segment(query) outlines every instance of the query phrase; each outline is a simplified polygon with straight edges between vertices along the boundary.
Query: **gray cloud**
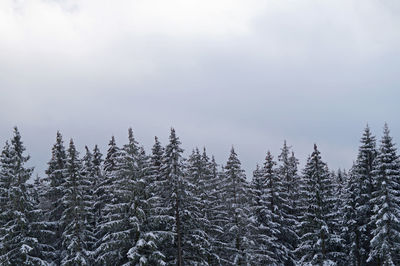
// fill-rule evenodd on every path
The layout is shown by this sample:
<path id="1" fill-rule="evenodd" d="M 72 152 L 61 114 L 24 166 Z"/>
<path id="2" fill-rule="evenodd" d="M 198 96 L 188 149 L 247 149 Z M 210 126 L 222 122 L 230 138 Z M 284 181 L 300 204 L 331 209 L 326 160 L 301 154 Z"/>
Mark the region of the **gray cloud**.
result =
<path id="1" fill-rule="evenodd" d="M 16 125 L 20 127 L 33 163 L 41 174 L 49 157 L 56 130 L 60 129 L 66 140 L 73 136 L 79 146 L 101 144 L 104 153 L 111 133 L 116 135 L 119 144 L 125 143 L 127 127 L 132 126 L 139 141 L 149 149 L 156 134 L 166 143 L 170 126 L 174 126 L 188 153 L 195 146 L 205 146 L 222 163 L 226 161 L 231 144 L 235 146 L 249 175 L 257 162 L 261 163 L 268 148 L 277 155 L 285 138 L 303 162 L 312 149 L 312 143 L 317 142 L 330 166 L 350 168 L 355 155 L 362 130 L 367 121 L 379 136 L 385 120 L 389 123 L 395 139 L 399 139 L 400 127 L 397 123 L 399 89 L 398 69 L 400 64 L 399 48 L 400 40 L 400 6 L 397 1 L 254 1 L 139 1 L 122 1 L 112 4 L 108 1 L 49 1 L 3 1 L 0 7 L 0 142 L 11 136 L 11 127 Z"/>

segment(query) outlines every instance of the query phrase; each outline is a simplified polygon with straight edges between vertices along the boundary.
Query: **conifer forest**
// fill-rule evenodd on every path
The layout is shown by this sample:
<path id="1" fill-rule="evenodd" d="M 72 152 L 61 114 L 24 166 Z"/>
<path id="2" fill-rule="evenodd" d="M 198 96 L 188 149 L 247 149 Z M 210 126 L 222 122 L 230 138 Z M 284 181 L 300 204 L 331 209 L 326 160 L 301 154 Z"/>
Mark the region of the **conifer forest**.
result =
<path id="1" fill-rule="evenodd" d="M 237 152 L 233 146 L 225 162 L 218 162 L 203 148 L 196 148 L 185 158 L 178 135 L 171 129 L 168 143 L 161 143 L 155 136 L 154 145 L 147 153 L 135 138 L 133 130 L 128 129 L 128 138 L 120 144 L 112 136 L 106 151 L 100 151 L 97 145 L 78 152 L 73 140 L 64 140 L 61 132 L 57 132 L 44 175 L 34 177 L 20 132 L 15 127 L 11 139 L 4 144 L 0 159 L 0 265 L 257 265 L 400 265 L 400 163 L 398 151 L 386 124 L 378 141 L 368 126 L 362 132 L 357 156 L 349 170 L 330 169 L 315 143 L 303 167 L 299 167 L 299 161 L 289 143 L 284 142 L 279 154 L 266 153 L 250 177 L 246 177 Z"/>

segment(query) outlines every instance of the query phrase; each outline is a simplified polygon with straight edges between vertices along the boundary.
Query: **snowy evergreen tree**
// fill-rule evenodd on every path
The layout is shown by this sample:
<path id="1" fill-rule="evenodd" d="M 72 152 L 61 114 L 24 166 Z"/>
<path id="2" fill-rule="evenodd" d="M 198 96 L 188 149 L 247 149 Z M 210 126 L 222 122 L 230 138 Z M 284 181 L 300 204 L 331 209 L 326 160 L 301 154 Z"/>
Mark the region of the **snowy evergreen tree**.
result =
<path id="1" fill-rule="evenodd" d="M 342 235 L 344 240 L 346 244 L 345 249 L 348 256 L 346 261 L 348 265 L 358 266 L 365 265 L 366 259 L 363 264 L 362 261 L 361 254 L 365 251 L 361 249 L 360 244 L 361 232 L 359 224 L 359 220 L 357 208 L 360 198 L 359 180 L 358 175 L 354 172 L 355 166 L 353 166 L 350 171 L 348 177 L 347 183 L 345 188 L 345 192 L 343 212 L 343 230 Z"/>
<path id="2" fill-rule="evenodd" d="M 159 250 L 158 235 L 158 231 L 155 231 L 151 223 L 153 211 L 152 213 L 151 199 L 153 196 L 153 184 L 152 165 L 149 158 L 145 153 L 144 149 L 140 147 L 138 152 L 137 163 L 137 170 L 133 185 L 135 190 L 133 195 L 135 195 L 133 209 L 134 207 L 134 214 L 139 227 L 133 240 L 133 245 L 129 250 L 127 254 L 129 261 L 126 265 L 165 265 L 164 256 Z"/>
<path id="3" fill-rule="evenodd" d="M 168 231 L 166 225 L 167 224 L 161 211 L 162 207 L 164 201 L 162 197 L 164 184 L 162 173 L 164 150 L 156 136 L 155 138 L 155 142 L 152 148 L 152 153 L 149 159 L 148 172 L 146 176 L 146 194 L 147 204 L 144 206 L 145 218 L 143 225 L 142 224 L 143 241 L 138 242 L 128 253 L 130 260 L 139 264 L 146 265 L 166 265 L 165 256 L 162 252 L 162 247 L 170 245 L 173 241 L 173 235 L 172 231 Z"/>
<path id="4" fill-rule="evenodd" d="M 219 206 L 223 206 L 221 203 L 223 199 L 220 194 L 220 189 L 221 189 L 219 176 L 218 175 L 217 164 L 214 157 L 209 158 L 206 152 L 205 147 L 201 158 L 202 162 L 203 170 L 203 178 L 204 190 L 202 193 L 202 200 L 204 208 L 204 226 L 208 244 L 207 250 L 207 261 L 208 265 L 218 265 L 221 263 L 220 258 L 218 251 L 218 236 L 222 231 L 222 227 L 218 223 L 218 219 L 220 212 Z"/>
<path id="5" fill-rule="evenodd" d="M 299 246 L 296 251 L 297 252 L 300 264 L 322 265 L 340 261 L 343 255 L 337 250 L 341 243 L 341 239 L 338 233 L 334 231 L 338 226 L 337 220 L 337 215 L 334 211 L 335 204 L 334 191 L 334 183 L 329 172 L 327 165 L 322 160 L 316 145 L 314 145 L 314 150 L 308 160 L 303 172 L 301 192 L 302 200 L 301 207 L 302 215 L 299 227 Z"/>
<path id="6" fill-rule="evenodd" d="M 153 176 L 152 175 L 150 158 L 145 153 L 144 149 L 141 146 L 138 151 L 137 162 L 137 169 L 133 184 L 134 188 L 134 196 L 135 194 L 133 207 L 134 211 L 133 214 L 136 219 L 137 225 L 139 226 L 133 241 L 133 247 L 128 251 L 129 265 L 165 265 L 163 254 L 159 250 L 157 238 L 158 232 L 153 230 L 151 223 L 152 215 L 150 201 L 152 197 Z"/>
<path id="7" fill-rule="evenodd" d="M 372 239 L 370 243 L 370 251 L 368 261 L 376 261 L 378 265 L 400 265 L 400 173 L 399 159 L 395 146 L 393 142 L 387 125 L 385 123 L 384 131 L 379 150 L 372 172 L 375 188 L 372 194 L 371 204 L 373 204 L 373 214 L 371 218 L 371 223 L 376 226 L 372 232 Z"/>
<path id="8" fill-rule="evenodd" d="M 95 228 L 94 229 L 95 238 L 97 233 L 96 229 L 101 217 L 101 205 L 98 199 L 102 196 L 97 194 L 97 190 L 99 186 L 101 181 L 103 180 L 102 163 L 103 163 L 102 154 L 99 149 L 97 145 L 95 145 L 95 146 L 92 153 L 92 160 L 91 162 L 92 168 L 90 172 L 91 173 L 92 181 L 93 205 L 93 209 L 94 217 L 92 228 Z M 91 247 L 94 249 L 95 247 L 96 246 Z"/>
<path id="9" fill-rule="evenodd" d="M 24 155 L 25 149 L 18 130 L 15 126 L 13 137 L 10 144 L 7 143 L 2 153 L 1 159 L 0 184 L 1 199 L 2 203 L 0 217 L 1 224 L 0 233 L 0 261 L 1 265 L 47 265 L 47 262 L 41 258 L 41 250 L 42 246 L 37 237 L 39 233 L 32 224 L 37 223 L 34 207 L 28 192 L 26 182 L 30 179 L 33 169 L 25 166 L 30 156 Z"/>
<path id="10" fill-rule="evenodd" d="M 159 196 L 161 200 L 159 207 L 159 216 L 163 218 L 164 228 L 163 232 L 170 232 L 174 237 L 173 242 L 162 247 L 162 252 L 166 257 L 166 262 L 169 264 L 183 265 L 182 240 L 182 220 L 183 213 L 182 206 L 184 198 L 184 170 L 182 154 L 183 150 L 180 146 L 181 142 L 177 136 L 174 129 L 172 129 L 169 138 L 169 144 L 166 146 L 164 154 L 159 185 L 161 186 L 163 191 Z"/>
<path id="11" fill-rule="evenodd" d="M 281 214 L 281 220 L 279 241 L 285 249 L 286 257 L 286 261 L 282 261 L 287 265 L 294 265 L 295 261 L 294 250 L 297 246 L 298 238 L 296 231 L 297 221 L 296 209 L 298 198 L 298 187 L 299 183 L 297 173 L 297 165 L 295 157 L 291 160 L 289 147 L 287 145 L 285 140 L 279 158 L 280 165 L 277 170 L 279 183 L 282 187 L 278 187 L 279 191 L 280 203 L 278 207 Z"/>
<path id="12" fill-rule="evenodd" d="M 138 143 L 134 138 L 131 127 L 128 132 L 128 144 L 124 145 L 122 149 L 115 154 L 115 165 L 109 168 L 114 168 L 110 177 L 111 181 L 106 191 L 112 198 L 111 202 L 105 205 L 104 210 L 105 220 L 100 226 L 102 232 L 104 232 L 99 248 L 101 251 L 98 257 L 98 263 L 114 263 L 120 265 L 128 263 L 128 252 L 131 248 L 133 244 L 137 242 L 140 235 L 140 220 L 143 213 L 141 202 L 141 196 L 143 193 L 142 181 L 140 175 L 140 170 L 138 164 L 139 148 Z M 105 163 L 105 171 L 107 171 L 108 163 L 107 157 Z M 110 149 L 114 146 L 110 145 Z"/>
<path id="13" fill-rule="evenodd" d="M 84 204 L 84 211 L 85 215 L 84 220 L 86 224 L 87 231 L 86 240 L 87 238 L 86 244 L 87 246 L 89 263 L 93 264 L 95 260 L 94 255 L 92 251 L 95 249 L 97 241 L 96 234 L 96 227 L 97 215 L 95 207 L 96 200 L 95 193 L 94 193 L 99 176 L 99 171 L 100 165 L 96 165 L 95 163 L 100 163 L 101 161 L 101 154 L 98 154 L 99 152 L 97 146 L 95 147 L 94 152 L 97 154 L 92 154 L 87 146 L 84 147 L 86 152 L 82 160 L 82 164 L 81 177 L 82 175 L 81 187 L 83 191 L 82 195 Z M 100 158 L 94 158 L 96 157 L 100 156 Z"/>
<path id="14" fill-rule="evenodd" d="M 203 156 L 199 151 L 197 147 L 188 158 L 186 168 L 186 187 L 185 189 L 187 194 L 186 199 L 183 203 L 184 215 L 182 218 L 184 236 L 183 241 L 184 261 L 189 264 L 196 264 L 205 265 L 213 262 L 218 261 L 218 257 L 213 253 L 211 236 L 207 235 L 212 233 L 214 229 L 211 224 L 209 218 L 211 214 L 210 208 L 212 203 L 210 201 L 212 196 L 209 194 L 212 192 L 210 187 L 211 177 L 208 167 L 209 167 L 209 159 L 204 149 Z"/>
<path id="15" fill-rule="evenodd" d="M 350 171 L 345 190 L 343 214 L 344 220 L 344 238 L 346 241 L 346 248 L 349 255 L 347 262 L 351 265 L 366 265 L 369 254 L 372 228 L 376 227 L 370 221 L 373 207 L 371 201 L 372 195 L 374 188 L 372 173 L 375 158 L 377 154 L 375 137 L 371 133 L 368 125 L 364 131 L 360 143 L 357 159 L 355 163 Z"/>
<path id="16" fill-rule="evenodd" d="M 82 162 L 79 158 L 79 154 L 76 149 L 73 140 L 71 139 L 67 153 L 66 168 L 66 177 L 62 187 L 64 192 L 62 201 L 65 208 L 62 213 L 61 222 L 64 229 L 62 237 L 61 265 L 90 265 L 90 252 L 88 244 L 90 243 L 91 237 L 91 232 L 88 227 L 88 223 L 87 219 L 88 215 L 87 211 L 90 204 L 87 199 L 85 194 L 87 191 L 87 183 L 84 179 Z"/>
<path id="17" fill-rule="evenodd" d="M 251 237 L 254 243 L 252 249 L 253 257 L 251 263 L 253 265 L 277 265 L 279 260 L 279 256 L 276 252 L 276 250 L 280 250 L 278 240 L 276 236 L 279 234 L 278 225 L 272 219 L 272 214 L 271 209 L 267 206 L 269 205 L 267 191 L 267 180 L 264 178 L 263 169 L 258 166 L 253 173 L 253 179 L 251 185 L 251 193 L 252 197 L 251 206 Z"/>
<path id="18" fill-rule="evenodd" d="M 45 203 L 44 204 L 45 218 L 47 222 L 47 228 L 49 232 L 46 242 L 53 247 L 53 251 L 50 251 L 45 255 L 59 265 L 61 258 L 61 238 L 63 230 L 62 226 L 60 222 L 62 215 L 62 213 L 65 207 L 62 201 L 63 193 L 64 195 L 63 187 L 66 177 L 66 154 L 61 133 L 58 130 L 56 138 L 56 143 L 53 145 L 52 150 L 51 158 L 48 163 L 48 167 L 46 171 L 47 177 L 44 179 L 48 186 L 44 194 Z"/>
<path id="19" fill-rule="evenodd" d="M 283 183 L 278 171 L 276 167 L 276 163 L 273 158 L 272 154 L 268 150 L 265 160 L 261 173 L 262 173 L 265 184 L 265 191 L 264 189 L 266 207 L 268 208 L 271 215 L 271 225 L 270 225 L 272 234 L 271 237 L 277 239 L 273 248 L 275 254 L 279 264 L 283 264 L 287 263 L 290 259 L 289 255 L 289 251 L 285 244 L 286 240 L 283 239 L 286 237 L 290 238 L 291 234 L 285 236 L 285 229 L 286 225 L 284 224 L 283 207 L 284 201 L 283 194 L 287 195 L 285 186 L 283 188 Z"/>
<path id="20" fill-rule="evenodd" d="M 95 236 L 97 239 L 97 243 L 95 244 L 94 255 L 96 259 L 96 263 L 101 265 L 106 263 L 105 251 L 105 247 L 104 238 L 108 232 L 103 225 L 107 224 L 108 220 L 106 207 L 116 200 L 113 196 L 112 186 L 115 176 L 117 170 L 118 156 L 120 155 L 119 148 L 116 144 L 114 136 L 113 135 L 108 145 L 106 157 L 103 163 L 103 168 L 100 173 L 94 193 L 95 197 L 95 202 L 94 207 L 97 214 L 97 218 L 95 232 Z"/>
<path id="21" fill-rule="evenodd" d="M 249 263 L 252 259 L 250 236 L 248 225 L 250 221 L 249 187 L 244 172 L 241 167 L 241 164 L 234 149 L 232 147 L 231 152 L 226 165 L 223 177 L 224 179 L 221 190 L 222 195 L 221 195 L 224 200 L 226 217 L 222 222 L 224 235 L 222 241 L 223 253 L 220 254 L 222 264 L 245 265 Z"/>

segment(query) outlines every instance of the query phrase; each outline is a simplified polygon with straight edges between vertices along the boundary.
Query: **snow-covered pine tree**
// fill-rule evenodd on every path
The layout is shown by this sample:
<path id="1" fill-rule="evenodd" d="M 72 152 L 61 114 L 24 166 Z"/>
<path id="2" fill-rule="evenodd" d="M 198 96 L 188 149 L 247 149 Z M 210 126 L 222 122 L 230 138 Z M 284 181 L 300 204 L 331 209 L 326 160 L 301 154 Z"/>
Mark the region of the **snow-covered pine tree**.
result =
<path id="1" fill-rule="evenodd" d="M 48 243 L 48 239 L 53 235 L 53 232 L 49 229 L 53 228 L 49 224 L 45 215 L 47 210 L 44 206 L 47 202 L 46 203 L 45 193 L 48 187 L 46 183 L 44 178 L 40 178 L 38 174 L 35 179 L 33 184 L 28 184 L 29 196 L 30 201 L 33 206 L 32 219 L 30 223 L 31 225 L 32 235 L 39 240 L 37 244 L 39 248 L 37 252 L 38 256 L 45 260 L 51 264 L 53 262 L 55 251 L 54 247 Z"/>
<path id="2" fill-rule="evenodd" d="M 96 263 L 100 265 L 105 264 L 107 260 L 105 256 L 105 250 L 104 238 L 107 233 L 106 229 L 103 225 L 108 223 L 108 217 L 106 217 L 106 212 L 105 208 L 109 205 L 116 200 L 113 196 L 111 187 L 117 170 L 118 156 L 120 155 L 119 148 L 116 144 L 114 136 L 112 136 L 110 141 L 109 141 L 107 153 L 104 161 L 102 170 L 97 183 L 94 194 L 95 194 L 95 202 L 94 207 L 97 213 L 96 231 L 95 235 L 97 239 L 97 243 L 95 245 L 94 255 L 96 258 Z"/>
<path id="3" fill-rule="evenodd" d="M 295 183 L 294 187 L 296 188 L 296 191 L 289 196 L 291 206 L 294 211 L 294 215 L 296 216 L 296 234 L 297 232 L 297 226 L 299 222 L 299 218 L 300 214 L 298 208 L 300 204 L 300 197 L 299 188 L 301 184 L 301 179 L 298 173 L 298 167 L 299 161 L 296 157 L 293 151 L 292 152 L 290 158 L 289 156 L 289 160 L 290 170 L 289 171 L 291 176 L 292 176 L 295 181 L 294 183 Z M 299 236 L 297 234 L 297 241 Z M 297 243 L 295 244 L 298 244 L 298 240 Z"/>
<path id="4" fill-rule="evenodd" d="M 218 175 L 217 164 L 214 157 L 209 158 L 206 152 L 206 150 L 204 147 L 203 152 L 202 157 L 201 157 L 203 169 L 204 185 L 204 191 L 202 196 L 203 205 L 205 206 L 204 213 L 205 214 L 204 219 L 205 231 L 209 248 L 208 247 L 207 261 L 208 265 L 220 265 L 221 261 L 218 252 L 218 235 L 223 232 L 221 227 L 218 222 L 220 211 L 219 207 L 223 206 L 221 203 L 223 199 L 220 194 L 220 189 L 221 189 L 219 176 Z"/>
<path id="5" fill-rule="evenodd" d="M 12 170 L 13 160 L 11 152 L 11 148 L 9 143 L 7 140 L 2 151 L 0 159 L 0 215 L 0 228 L 4 227 L 6 223 L 8 218 L 5 214 L 8 212 L 7 205 L 9 201 L 9 191 L 11 184 L 13 176 L 12 175 Z"/>
<path id="6" fill-rule="evenodd" d="M 1 179 L 0 187 L 2 203 L 0 217 L 1 224 L 0 233 L 0 261 L 1 265 L 47 265 L 47 262 L 41 258 L 41 245 L 38 240 L 37 235 L 38 233 L 33 225 L 36 221 L 35 210 L 28 193 L 26 182 L 30 179 L 33 169 L 25 166 L 29 159 L 29 155 L 24 155 L 25 149 L 18 130 L 15 126 L 13 138 L 11 140 L 11 145 L 7 143 L 2 153 L 1 160 L 0 181 Z"/>
<path id="7" fill-rule="evenodd" d="M 158 231 L 155 231 L 151 224 L 152 214 L 152 208 L 151 203 L 153 182 L 152 167 L 149 156 L 146 155 L 143 147 L 140 147 L 138 152 L 137 161 L 137 170 L 136 177 L 134 181 L 135 191 L 136 189 L 134 204 L 132 207 L 135 209 L 134 214 L 140 226 L 140 230 L 138 230 L 133 243 L 133 247 L 129 250 L 127 254 L 129 261 L 126 265 L 165 265 L 163 254 L 159 251 L 158 244 Z"/>
<path id="8" fill-rule="evenodd" d="M 400 265 L 400 173 L 400 169 L 399 158 L 397 154 L 397 150 L 392 140 L 387 124 L 385 124 L 378 155 L 377 155 L 372 173 L 375 187 L 375 191 L 372 194 L 371 204 L 373 204 L 373 214 L 371 218 L 371 223 L 377 227 L 372 230 L 372 239 L 370 243 L 370 253 L 367 261 L 376 261 L 377 265 Z"/>
<path id="9" fill-rule="evenodd" d="M 250 237 L 250 233 L 248 229 L 248 225 L 250 222 L 249 185 L 246 180 L 245 174 L 241 167 L 241 164 L 233 147 L 232 148 L 227 163 L 224 169 L 223 182 L 221 189 L 222 197 L 224 199 L 226 218 L 222 223 L 224 234 L 222 241 L 223 253 L 220 254 L 222 264 L 247 265 L 252 259 Z"/>
<path id="10" fill-rule="evenodd" d="M 162 172 L 159 185 L 161 185 L 163 190 L 159 196 L 161 200 L 159 207 L 159 216 L 163 217 L 164 221 L 164 232 L 169 231 L 174 235 L 174 241 L 168 245 L 163 245 L 161 248 L 163 253 L 166 257 L 166 262 L 169 264 L 174 264 L 181 266 L 184 264 L 182 250 L 182 217 L 183 213 L 182 206 L 184 198 L 184 168 L 182 155 L 183 150 L 180 146 L 181 143 L 179 139 L 176 135 L 175 131 L 172 127 L 169 139 L 169 144 L 166 146 L 163 158 L 163 162 L 161 172 Z"/>
<path id="11" fill-rule="evenodd" d="M 320 265 L 338 262 L 341 258 L 343 254 L 337 251 L 337 246 L 341 244 L 341 239 L 338 233 L 334 231 L 337 227 L 337 217 L 334 211 L 335 204 L 334 191 L 334 183 L 329 172 L 327 165 L 322 161 L 320 153 L 315 144 L 314 151 L 308 159 L 305 167 L 303 171 L 301 191 L 302 202 L 300 207 L 302 212 L 301 221 L 299 225 L 299 245 L 296 251 L 298 255 L 298 263 L 302 265 Z"/>
<path id="12" fill-rule="evenodd" d="M 101 181 L 103 180 L 103 176 L 102 165 L 103 161 L 101 152 L 97 145 L 95 145 L 95 146 L 92 153 L 92 169 L 91 174 L 93 178 L 92 177 L 92 182 L 93 204 L 93 209 L 94 217 L 92 228 L 94 228 L 94 233 L 97 240 L 97 226 L 100 220 L 101 216 L 101 205 L 98 199 L 102 196 L 96 193 Z M 96 244 L 96 243 L 93 244 L 95 245 L 91 248 L 95 250 Z"/>
<path id="13" fill-rule="evenodd" d="M 87 190 L 85 177 L 82 172 L 82 163 L 79 158 L 79 154 L 75 147 L 73 140 L 71 139 L 67 153 L 66 168 L 66 176 L 65 181 L 62 186 L 64 193 L 62 201 L 65 208 L 62 213 L 61 222 L 64 229 L 62 235 L 61 265 L 71 266 L 74 265 L 90 265 L 90 251 L 88 245 L 91 239 L 89 237 L 91 233 L 88 228 L 87 216 L 88 218 L 87 209 L 90 203 L 84 195 Z"/>
<path id="14" fill-rule="evenodd" d="M 275 254 L 279 264 L 283 264 L 287 263 L 290 259 L 289 255 L 289 251 L 285 244 L 284 236 L 285 230 L 286 225 L 284 224 L 283 209 L 284 198 L 282 197 L 284 193 L 285 189 L 281 178 L 276 167 L 276 163 L 273 158 L 272 154 L 268 150 L 265 160 L 261 173 L 262 173 L 264 182 L 266 182 L 265 187 L 264 194 L 265 192 L 266 207 L 270 210 L 272 224 L 271 225 L 271 233 L 274 233 L 270 237 L 277 239 L 273 248 Z M 286 192 L 285 195 L 289 195 Z"/>
<path id="15" fill-rule="evenodd" d="M 48 164 L 45 181 L 47 185 L 47 188 L 44 193 L 44 201 L 43 205 L 45 214 L 45 218 L 47 222 L 46 226 L 49 232 L 46 243 L 52 246 L 53 250 L 46 253 L 46 256 L 57 264 L 60 264 L 61 258 L 60 252 L 61 250 L 61 242 L 63 229 L 60 222 L 62 215 L 62 213 L 65 207 L 62 201 L 63 193 L 64 195 L 63 187 L 66 176 L 66 154 L 61 132 L 57 131 L 56 141 L 52 148 L 51 158 Z"/>
<path id="16" fill-rule="evenodd" d="M 371 200 L 374 187 L 372 173 L 375 158 L 377 154 L 375 137 L 371 133 L 370 129 L 367 124 L 360 141 L 361 144 L 359 148 L 357 159 L 351 169 L 346 183 L 344 201 L 343 215 L 344 219 L 343 223 L 343 237 L 346 242 L 346 247 L 348 256 L 346 261 L 350 265 L 366 265 L 369 254 L 372 229 L 376 226 L 370 223 L 370 218 L 372 215 L 372 205 Z"/>
<path id="17" fill-rule="evenodd" d="M 86 244 L 88 252 L 88 258 L 89 264 L 93 264 L 95 261 L 93 250 L 95 249 L 97 241 L 96 234 L 96 221 L 97 215 L 96 211 L 94 207 L 95 203 L 95 195 L 94 191 L 98 180 L 99 169 L 99 165 L 95 166 L 95 162 L 99 162 L 97 157 L 96 159 L 87 146 L 85 146 L 85 154 L 82 160 L 82 168 L 81 173 L 82 179 L 81 184 L 83 193 L 82 194 L 84 205 L 84 211 L 85 215 L 84 220 L 86 224 L 87 233 L 86 238 L 87 239 Z M 95 147 L 94 152 L 98 152 Z M 101 161 L 101 153 L 100 155 L 100 159 Z M 96 156 L 99 156 L 97 153 Z"/>
<path id="18" fill-rule="evenodd" d="M 278 265 L 278 255 L 274 252 L 277 250 L 278 240 L 276 236 L 280 233 L 277 229 L 278 225 L 272 221 L 272 213 L 269 207 L 268 196 L 266 192 L 267 188 L 267 183 L 264 177 L 263 170 L 257 165 L 256 169 L 253 173 L 253 177 L 251 185 L 251 222 L 250 226 L 252 243 L 252 249 L 253 257 L 251 261 L 251 265 Z"/>
<path id="19" fill-rule="evenodd" d="M 186 164 L 186 174 L 185 191 L 186 197 L 183 202 L 182 207 L 184 210 L 182 218 L 182 225 L 183 237 L 182 241 L 183 251 L 184 262 L 191 265 L 199 264 L 204 265 L 216 259 L 212 256 L 211 243 L 208 234 L 207 234 L 211 229 L 209 218 L 209 211 L 208 180 L 209 176 L 206 168 L 208 161 L 202 161 L 207 159 L 207 155 L 202 156 L 197 147 L 189 157 Z"/>
<path id="20" fill-rule="evenodd" d="M 349 172 L 348 177 L 345 188 L 344 200 L 343 213 L 343 226 L 342 237 L 345 242 L 345 251 L 347 255 L 346 264 L 353 266 L 358 266 L 365 265 L 365 259 L 363 265 L 361 255 L 363 251 L 360 246 L 360 242 L 361 232 L 359 225 L 359 217 L 357 217 L 358 212 L 356 206 L 358 205 L 360 198 L 360 194 L 359 180 L 358 175 L 354 172 L 355 166 L 354 164 Z"/>
<path id="21" fill-rule="evenodd" d="M 141 220 L 143 216 L 142 202 L 144 190 L 143 183 L 138 163 L 139 149 L 138 143 L 134 137 L 131 127 L 128 131 L 128 142 L 117 154 L 115 167 L 111 178 L 111 182 L 106 191 L 112 198 L 111 202 L 105 205 L 104 212 L 105 216 L 105 220 L 100 226 L 104 234 L 100 242 L 101 255 L 97 258 L 99 262 L 111 263 L 119 265 L 125 264 L 129 262 L 128 253 L 132 246 L 136 244 L 140 236 L 141 224 Z M 105 168 L 107 162 L 106 157 Z"/>
<path id="22" fill-rule="evenodd" d="M 296 232 L 297 220 L 296 207 L 298 199 L 298 187 L 299 183 L 296 171 L 297 166 L 294 159 L 294 166 L 290 156 L 290 149 L 284 140 L 284 143 L 278 158 L 280 163 L 277 172 L 279 182 L 281 186 L 279 188 L 280 204 L 279 208 L 281 215 L 281 220 L 279 241 L 284 248 L 287 255 L 286 261 L 281 261 L 286 265 L 295 265 L 295 260 L 294 251 L 297 245 L 298 237 Z"/>
<path id="23" fill-rule="evenodd" d="M 164 185 L 161 172 L 164 154 L 164 150 L 156 136 L 155 138 L 155 142 L 152 148 L 152 153 L 149 159 L 148 166 L 148 171 L 145 176 L 145 199 L 146 203 L 143 208 L 144 216 L 141 233 L 142 237 L 128 252 L 128 257 L 132 263 L 140 265 L 166 265 L 165 256 L 161 251 L 162 246 L 170 246 L 173 241 L 173 235 L 172 231 L 166 231 L 165 225 L 168 221 L 160 214 L 160 210 L 164 201 L 161 197 Z"/>

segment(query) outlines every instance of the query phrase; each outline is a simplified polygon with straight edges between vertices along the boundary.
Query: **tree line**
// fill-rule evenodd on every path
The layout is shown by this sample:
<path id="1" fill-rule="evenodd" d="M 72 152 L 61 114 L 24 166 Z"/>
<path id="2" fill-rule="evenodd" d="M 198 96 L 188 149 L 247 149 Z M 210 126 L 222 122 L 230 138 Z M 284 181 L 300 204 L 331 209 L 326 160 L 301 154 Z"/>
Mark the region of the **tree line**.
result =
<path id="1" fill-rule="evenodd" d="M 13 137 L 6 142 L 0 156 L 0 265 L 289 265 L 400 265 L 400 160 L 386 124 L 379 145 L 367 125 L 362 135 L 357 157 L 349 171 L 331 171 L 323 160 L 316 144 L 302 171 L 298 170 L 298 159 L 285 141 L 277 158 L 267 151 L 263 164 L 256 166 L 251 182 L 247 180 L 236 151 L 232 147 L 226 164 L 220 165 L 204 150 L 194 149 L 188 158 L 184 158 L 180 141 L 173 128 L 170 133 L 169 142 L 164 147 L 156 137 L 149 155 L 136 140 L 131 128 L 128 132 L 127 144 L 118 147 L 113 136 L 104 157 L 96 145 L 92 150 L 87 147 L 81 157 L 71 138 L 67 148 L 59 131 L 44 176 L 36 178 L 30 185 L 33 168 L 25 166 L 29 159 L 17 128 L 14 128 Z"/>

